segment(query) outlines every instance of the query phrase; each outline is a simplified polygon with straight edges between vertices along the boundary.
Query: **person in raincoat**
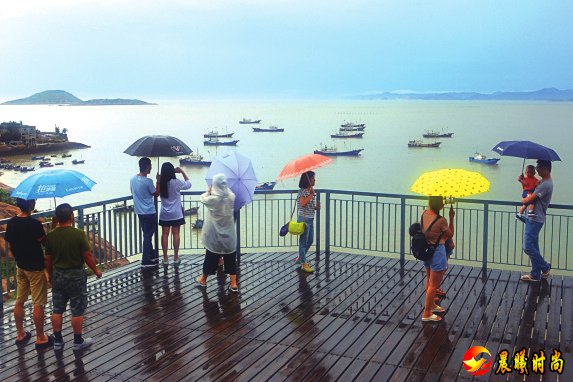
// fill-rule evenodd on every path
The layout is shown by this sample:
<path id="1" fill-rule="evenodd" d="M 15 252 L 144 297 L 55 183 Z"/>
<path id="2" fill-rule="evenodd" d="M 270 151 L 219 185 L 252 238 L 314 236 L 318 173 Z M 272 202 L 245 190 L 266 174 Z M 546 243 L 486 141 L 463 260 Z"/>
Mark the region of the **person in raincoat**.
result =
<path id="1" fill-rule="evenodd" d="M 212 275 L 216 273 L 219 257 L 222 256 L 224 260 L 224 268 L 226 273 L 230 275 L 231 281 L 229 288 L 232 292 L 238 292 L 237 277 L 236 246 L 237 241 L 236 230 L 233 215 L 233 209 L 235 197 L 234 193 L 228 188 L 225 174 L 217 174 L 213 177 L 212 185 L 207 192 L 203 193 L 200 197 L 200 201 L 204 204 L 207 210 L 202 231 L 203 241 L 206 251 L 203 266 L 203 275 L 195 279 L 200 287 L 206 287 L 206 282 L 208 275 Z"/>

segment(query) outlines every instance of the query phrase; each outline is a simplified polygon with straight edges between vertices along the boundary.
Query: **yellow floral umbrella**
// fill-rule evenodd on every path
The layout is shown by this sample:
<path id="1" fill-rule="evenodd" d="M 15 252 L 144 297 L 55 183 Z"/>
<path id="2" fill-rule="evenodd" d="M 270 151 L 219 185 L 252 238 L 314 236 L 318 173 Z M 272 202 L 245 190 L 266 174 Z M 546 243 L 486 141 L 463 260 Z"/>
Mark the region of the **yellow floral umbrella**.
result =
<path id="1" fill-rule="evenodd" d="M 414 183 L 411 188 L 411 191 L 417 193 L 428 196 L 438 196 L 459 198 L 488 191 L 490 186 L 490 182 L 478 172 L 473 172 L 461 169 L 443 169 L 422 174 Z"/>

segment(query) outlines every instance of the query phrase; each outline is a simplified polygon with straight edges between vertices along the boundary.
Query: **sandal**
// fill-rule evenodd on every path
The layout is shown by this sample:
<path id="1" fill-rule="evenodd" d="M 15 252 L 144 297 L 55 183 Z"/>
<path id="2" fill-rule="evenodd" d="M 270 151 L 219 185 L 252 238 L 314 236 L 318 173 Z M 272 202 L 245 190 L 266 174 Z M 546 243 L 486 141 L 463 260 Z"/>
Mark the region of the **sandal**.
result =
<path id="1" fill-rule="evenodd" d="M 15 340 L 15 344 L 21 346 L 19 345 L 24 345 L 29 342 L 29 341 L 31 338 L 31 333 L 29 332 L 25 332 L 25 336 L 20 340 Z"/>
<path id="2" fill-rule="evenodd" d="M 197 277 L 196 279 L 195 277 L 195 281 L 197 285 L 198 286 L 203 287 L 207 287 L 207 284 L 206 283 L 202 283 L 201 281 L 201 277 Z"/>
<path id="3" fill-rule="evenodd" d="M 436 291 L 436 295 L 441 296 L 446 296 L 446 292 L 443 290 L 439 288 L 437 288 Z"/>
<path id="4" fill-rule="evenodd" d="M 437 322 L 441 321 L 442 318 L 439 316 L 435 314 L 430 315 L 432 316 L 426 317 L 427 318 L 422 317 L 422 321 L 425 322 Z"/>
<path id="5" fill-rule="evenodd" d="M 433 313 L 443 313 L 447 310 L 446 309 L 438 305 L 437 305 L 430 311 Z"/>

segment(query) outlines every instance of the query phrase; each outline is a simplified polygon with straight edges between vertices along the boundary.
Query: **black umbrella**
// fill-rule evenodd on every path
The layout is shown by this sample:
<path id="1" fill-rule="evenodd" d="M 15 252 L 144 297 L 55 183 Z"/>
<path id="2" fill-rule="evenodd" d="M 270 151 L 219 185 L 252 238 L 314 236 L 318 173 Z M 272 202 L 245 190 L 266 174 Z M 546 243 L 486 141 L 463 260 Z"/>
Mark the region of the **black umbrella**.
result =
<path id="1" fill-rule="evenodd" d="M 158 157 L 163 156 L 168 157 L 191 154 L 192 150 L 187 145 L 177 138 L 165 135 L 151 135 L 149 136 L 145 136 L 139 139 L 127 148 L 124 152 L 129 155 L 136 156 Z"/>

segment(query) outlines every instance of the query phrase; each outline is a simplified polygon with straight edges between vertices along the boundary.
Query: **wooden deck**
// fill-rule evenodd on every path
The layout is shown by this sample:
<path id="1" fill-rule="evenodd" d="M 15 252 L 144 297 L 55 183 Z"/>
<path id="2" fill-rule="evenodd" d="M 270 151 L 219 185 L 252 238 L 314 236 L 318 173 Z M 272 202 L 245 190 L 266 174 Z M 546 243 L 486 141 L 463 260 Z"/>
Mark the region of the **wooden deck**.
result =
<path id="1" fill-rule="evenodd" d="M 179 271 L 171 267 L 142 272 L 134 266 L 123 272 L 104 276 L 102 280 L 90 283 L 90 298 L 84 333 L 98 342 L 78 356 L 72 352 L 73 339 L 68 316 L 64 322 L 65 349 L 61 352 L 35 350 L 32 342 L 20 350 L 13 344 L 15 329 L 11 312 L 5 312 L 0 338 L 0 381 L 179 381 L 212 380 L 221 381 L 268 380 L 315 381 L 386 380 L 435 381 L 470 380 L 471 376 L 462 368 L 462 357 L 470 346 L 483 345 L 495 356 L 501 348 L 513 352 L 524 347 L 534 352 L 544 348 L 548 360 L 554 347 L 561 350 L 566 364 L 561 381 L 573 381 L 573 278 L 553 277 L 546 282 L 531 284 L 519 282 L 519 273 L 458 266 L 451 266 L 443 283 L 448 295 L 441 304 L 448 309 L 442 324 L 423 324 L 420 319 L 423 305 L 424 274 L 420 263 L 409 261 L 401 268 L 399 261 L 387 258 L 333 253 L 327 262 L 323 256 L 315 264 L 317 271 L 314 275 L 302 274 L 294 267 L 294 253 L 244 254 L 240 268 L 240 294 L 233 294 L 224 288 L 222 278 L 211 278 L 206 292 L 194 286 L 194 278 L 201 272 L 202 256 L 184 256 Z M 543 380 L 557 380 L 558 374 L 549 371 L 549 360 Z M 476 380 L 506 379 L 491 373 Z M 529 367 L 528 380 L 540 379 Z M 510 380 L 523 379 L 515 370 L 509 376 Z M 26 329 L 34 331 L 30 318 Z M 48 321 L 47 332 L 52 333 Z"/>

